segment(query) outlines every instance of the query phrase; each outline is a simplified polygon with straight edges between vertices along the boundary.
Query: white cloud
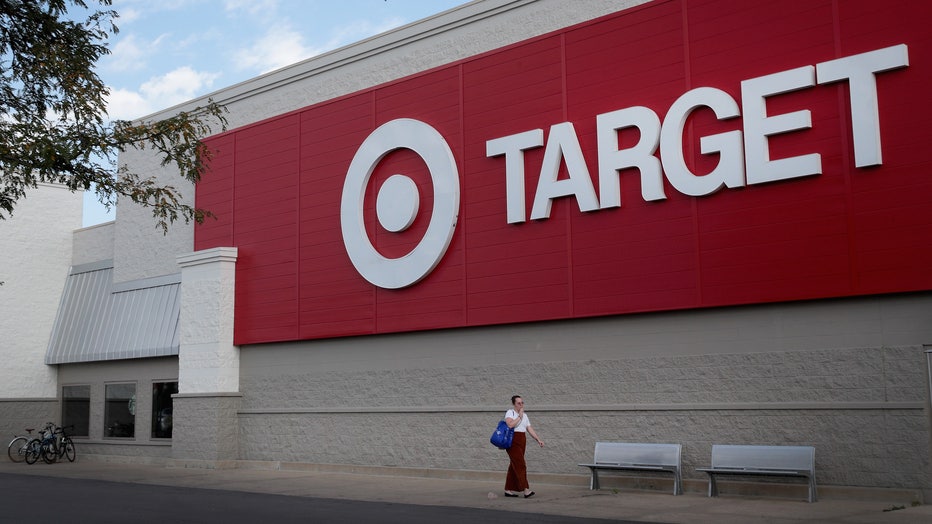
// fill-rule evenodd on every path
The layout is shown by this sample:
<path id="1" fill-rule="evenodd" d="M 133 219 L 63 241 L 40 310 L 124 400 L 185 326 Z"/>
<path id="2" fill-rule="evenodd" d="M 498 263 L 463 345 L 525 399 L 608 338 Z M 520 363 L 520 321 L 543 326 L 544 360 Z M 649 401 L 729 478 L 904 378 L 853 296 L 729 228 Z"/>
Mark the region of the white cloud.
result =
<path id="1" fill-rule="evenodd" d="M 132 7 L 128 7 L 122 9 L 118 12 L 119 16 L 116 21 L 118 27 L 123 22 L 130 23 L 140 18 L 142 14 L 140 10 Z"/>
<path id="2" fill-rule="evenodd" d="M 235 52 L 233 58 L 236 70 L 251 71 L 261 74 L 307 59 L 320 54 L 403 25 L 405 20 L 396 17 L 378 23 L 362 20 L 334 28 L 329 39 L 319 45 L 311 45 L 306 42 L 303 34 L 284 23 L 277 23 L 251 45 Z"/>
<path id="3" fill-rule="evenodd" d="M 149 52 L 144 48 L 148 45 L 144 44 L 135 35 L 131 34 L 122 38 L 113 45 L 111 49 L 111 53 L 105 60 L 105 64 L 108 69 L 121 72 L 125 71 L 140 70 L 145 67 L 145 58 Z"/>
<path id="4" fill-rule="evenodd" d="M 285 27 L 272 28 L 251 46 L 234 53 L 235 67 L 240 70 L 252 70 L 264 73 L 301 61 L 321 52 L 321 50 L 312 48 L 305 45 L 303 35 L 292 29 Z"/>
<path id="5" fill-rule="evenodd" d="M 210 90 L 219 74 L 199 71 L 186 66 L 175 69 L 164 75 L 153 78 L 141 85 L 138 91 L 123 89 L 113 89 L 108 99 L 108 112 L 110 117 L 116 119 L 135 119 L 192 99 Z"/>
<path id="6" fill-rule="evenodd" d="M 158 56 L 164 43 L 170 42 L 171 33 L 162 33 L 150 41 L 145 41 L 135 34 L 128 34 L 117 41 L 112 45 L 110 55 L 103 60 L 102 64 L 108 71 L 121 73 L 126 72 L 140 71 L 149 67 L 149 57 Z"/>
<path id="7" fill-rule="evenodd" d="M 277 12 L 278 8 L 278 0 L 226 0 L 224 3 L 224 8 L 226 12 L 235 15 L 244 12 L 249 15 L 271 14 Z"/>
<path id="8" fill-rule="evenodd" d="M 143 84 L 140 88 L 141 93 L 149 100 L 157 103 L 162 107 L 168 107 L 192 99 L 210 89 L 219 74 L 197 71 L 189 67 L 185 66 L 176 69 L 164 75 L 154 78 Z"/>
<path id="9" fill-rule="evenodd" d="M 108 97 L 107 104 L 109 117 L 113 119 L 128 120 L 142 116 L 153 112 L 150 104 L 140 93 L 124 89 L 112 89 Z"/>

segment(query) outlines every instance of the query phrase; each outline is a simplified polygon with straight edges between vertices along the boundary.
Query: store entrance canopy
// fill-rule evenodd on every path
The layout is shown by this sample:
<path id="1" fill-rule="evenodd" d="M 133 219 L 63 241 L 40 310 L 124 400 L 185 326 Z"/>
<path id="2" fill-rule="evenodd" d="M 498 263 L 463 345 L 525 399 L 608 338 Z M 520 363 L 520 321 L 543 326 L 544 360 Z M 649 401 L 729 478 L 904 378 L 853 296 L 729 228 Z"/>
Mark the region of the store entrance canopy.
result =
<path id="1" fill-rule="evenodd" d="M 72 267 L 67 279 L 46 355 L 46 364 L 57 364 L 177 355 L 179 348 L 180 274 L 117 284 L 112 283 L 113 269 L 111 260 L 98 263 Z"/>

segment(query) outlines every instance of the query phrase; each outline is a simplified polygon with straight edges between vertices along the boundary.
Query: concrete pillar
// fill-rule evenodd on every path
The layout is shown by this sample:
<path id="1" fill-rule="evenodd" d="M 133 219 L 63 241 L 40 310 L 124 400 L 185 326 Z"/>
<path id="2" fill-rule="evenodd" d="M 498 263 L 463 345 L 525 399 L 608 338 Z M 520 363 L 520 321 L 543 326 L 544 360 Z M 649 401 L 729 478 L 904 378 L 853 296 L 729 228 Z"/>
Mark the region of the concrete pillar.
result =
<path id="1" fill-rule="evenodd" d="M 238 431 L 237 412 L 240 403 L 239 380 L 239 350 L 233 343 L 234 305 L 236 248 L 221 247 L 178 256 L 177 261 L 182 270 L 180 318 L 179 391 L 173 398 L 174 419 L 172 453 L 173 458 L 188 461 L 201 461 L 205 467 L 222 467 L 225 462 L 238 459 Z"/>

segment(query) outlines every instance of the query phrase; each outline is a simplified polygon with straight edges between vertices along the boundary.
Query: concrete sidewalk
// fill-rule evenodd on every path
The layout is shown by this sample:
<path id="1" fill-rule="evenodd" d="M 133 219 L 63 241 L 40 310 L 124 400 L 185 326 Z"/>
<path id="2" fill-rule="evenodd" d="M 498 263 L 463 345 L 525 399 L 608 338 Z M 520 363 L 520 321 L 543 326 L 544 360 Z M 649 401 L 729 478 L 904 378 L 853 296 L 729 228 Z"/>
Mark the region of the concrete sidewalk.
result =
<path id="1" fill-rule="evenodd" d="M 0 460 L 0 473 L 31 475 L 249 492 L 294 496 L 389 502 L 405 504 L 465 507 L 603 519 L 671 523 L 775 523 L 806 522 L 810 523 L 915 524 L 932 522 L 932 505 L 911 506 L 910 501 L 899 503 L 859 500 L 823 499 L 810 505 L 804 501 L 736 496 L 708 497 L 693 492 L 679 497 L 666 493 L 607 489 L 592 491 L 584 487 L 537 483 L 532 485 L 537 494 L 531 499 L 503 497 L 501 483 L 487 481 L 446 479 L 275 469 L 220 469 L 83 461 L 79 458 L 76 463 L 38 464 L 31 465 Z"/>

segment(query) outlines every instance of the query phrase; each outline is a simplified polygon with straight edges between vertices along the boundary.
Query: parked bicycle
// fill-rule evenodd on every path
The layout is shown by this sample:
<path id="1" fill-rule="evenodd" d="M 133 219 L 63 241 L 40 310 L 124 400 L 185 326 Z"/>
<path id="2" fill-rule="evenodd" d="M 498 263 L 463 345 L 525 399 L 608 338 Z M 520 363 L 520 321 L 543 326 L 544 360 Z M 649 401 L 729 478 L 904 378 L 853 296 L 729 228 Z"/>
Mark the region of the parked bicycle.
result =
<path id="1" fill-rule="evenodd" d="M 34 464 L 39 458 L 41 454 L 41 437 L 39 438 L 35 438 L 29 441 L 24 452 L 25 454 L 25 462 L 28 464 Z M 40 431 L 40 435 L 42 435 L 43 431 Z"/>
<path id="2" fill-rule="evenodd" d="M 24 436 L 14 436 L 8 446 L 8 455 L 11 461 L 16 462 L 23 462 L 26 457 L 27 450 L 31 441 L 35 441 L 39 440 L 31 434 L 36 428 L 24 428 L 28 435 Z"/>
<path id="3" fill-rule="evenodd" d="M 42 442 L 46 439 L 48 435 L 54 431 L 54 425 L 50 422 L 46 424 L 46 429 L 39 430 L 39 434 L 37 438 L 33 438 L 28 441 L 24 450 L 23 449 L 24 459 L 27 464 L 33 464 L 37 462 L 41 455 L 41 450 Z"/>
<path id="4" fill-rule="evenodd" d="M 71 438 L 66 434 L 66 429 L 73 429 L 73 425 L 65 428 L 61 427 L 56 427 L 53 423 L 48 423 L 39 446 L 39 453 L 41 457 L 46 463 L 51 464 L 59 460 L 63 457 L 67 457 L 70 462 L 74 461 L 76 457 L 75 448 Z M 32 451 L 27 449 L 26 456 L 31 457 Z"/>

